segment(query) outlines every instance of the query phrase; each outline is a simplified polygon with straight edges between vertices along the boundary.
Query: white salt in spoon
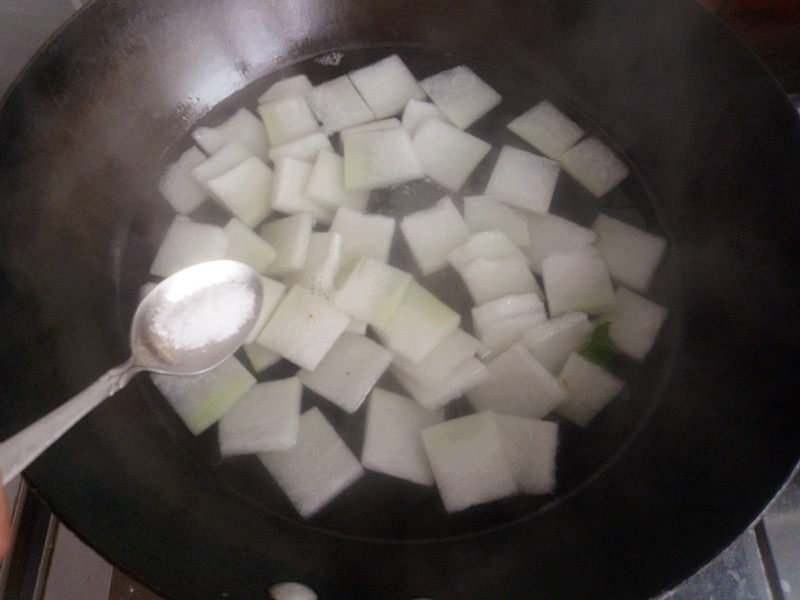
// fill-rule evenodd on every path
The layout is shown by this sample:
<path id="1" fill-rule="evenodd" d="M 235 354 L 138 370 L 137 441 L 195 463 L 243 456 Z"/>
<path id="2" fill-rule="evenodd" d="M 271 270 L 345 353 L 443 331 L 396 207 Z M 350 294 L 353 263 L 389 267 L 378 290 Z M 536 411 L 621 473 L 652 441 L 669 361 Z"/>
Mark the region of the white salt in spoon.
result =
<path id="1" fill-rule="evenodd" d="M 111 369 L 86 389 L 56 409 L 0 444 L 0 465 L 4 485 L 18 474 L 92 409 L 124 387 L 135 374 L 143 370 L 176 375 L 190 375 L 210 370 L 232 355 L 243 343 L 255 324 L 260 312 L 263 292 L 260 277 L 251 267 L 235 261 L 219 260 L 191 266 L 172 275 L 153 288 L 140 303 L 134 315 L 131 327 L 131 358 L 120 366 Z"/>

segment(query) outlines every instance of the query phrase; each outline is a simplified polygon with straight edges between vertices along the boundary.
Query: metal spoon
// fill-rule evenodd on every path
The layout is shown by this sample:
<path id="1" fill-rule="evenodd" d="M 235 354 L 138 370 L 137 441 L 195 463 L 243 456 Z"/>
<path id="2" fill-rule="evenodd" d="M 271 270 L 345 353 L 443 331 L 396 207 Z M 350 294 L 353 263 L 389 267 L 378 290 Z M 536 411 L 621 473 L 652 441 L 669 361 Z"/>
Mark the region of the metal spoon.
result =
<path id="1" fill-rule="evenodd" d="M 0 444 L 0 466 L 4 485 L 18 474 L 76 423 L 104 400 L 123 388 L 135 374 L 143 370 L 176 375 L 190 375 L 204 372 L 216 366 L 232 355 L 243 343 L 256 323 L 262 302 L 262 285 L 258 274 L 248 266 L 234 261 L 218 260 L 191 266 L 172 275 L 153 288 L 140 303 L 134 315 L 131 327 L 131 358 L 121 365 L 111 369 L 83 391 L 56 409 Z M 252 311 L 236 330 L 225 332 L 209 343 L 199 348 L 181 347 L 160 328 L 154 325 L 156 315 L 175 306 L 186 306 L 191 302 L 202 302 L 216 291 L 224 293 L 233 283 L 241 290 L 243 284 L 253 295 Z"/>

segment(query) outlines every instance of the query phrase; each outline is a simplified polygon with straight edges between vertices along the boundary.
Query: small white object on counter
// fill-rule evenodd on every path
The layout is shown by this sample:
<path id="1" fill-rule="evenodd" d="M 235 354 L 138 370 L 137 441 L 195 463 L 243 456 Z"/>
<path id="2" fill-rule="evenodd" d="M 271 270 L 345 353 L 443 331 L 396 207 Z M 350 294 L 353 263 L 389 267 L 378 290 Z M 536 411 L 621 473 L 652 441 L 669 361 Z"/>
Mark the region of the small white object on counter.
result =
<path id="1" fill-rule="evenodd" d="M 452 250 L 462 244 L 469 238 L 470 232 L 459 212 L 449 197 L 444 197 L 431 207 L 417 211 L 405 216 L 400 223 L 400 229 L 422 274 L 428 275 L 446 266 L 448 262 L 447 257 Z"/>
<path id="2" fill-rule="evenodd" d="M 528 220 L 528 227 L 530 244 L 526 251 L 534 272 L 541 275 L 541 265 L 543 260 L 552 254 L 567 254 L 588 249 L 597 240 L 597 235 L 595 231 L 553 214 L 530 214 Z"/>
<path id="3" fill-rule="evenodd" d="M 425 93 L 417 82 L 414 76 L 398 55 L 391 55 L 372 64 L 351 72 L 348 76 L 361 96 L 372 111 L 377 119 L 381 119 L 399 114 L 411 99 L 420 100 L 426 97 Z"/>
<path id="4" fill-rule="evenodd" d="M 228 237 L 221 227 L 194 222 L 189 218 L 179 214 L 175 216 L 164 236 L 155 256 L 150 268 L 150 273 L 155 276 L 166 277 L 189 266 L 203 262 L 225 258 L 228 246 Z"/>
<path id="5" fill-rule="evenodd" d="M 255 227 L 269 214 L 272 195 L 273 172 L 261 159 L 254 156 L 245 160 L 226 173 L 205 182 L 205 186 L 215 201 L 223 207 L 249 227 Z"/>
<path id="6" fill-rule="evenodd" d="M 428 119 L 439 119 L 440 121 L 447 122 L 447 118 L 441 110 L 432 103 L 418 100 L 409 100 L 402 114 L 402 126 L 413 136 L 416 130 L 421 123 Z"/>
<path id="7" fill-rule="evenodd" d="M 272 147 L 269 152 L 269 158 L 274 161 L 284 157 L 289 157 L 308 162 L 314 162 L 321 151 L 327 151 L 333 152 L 333 147 L 328 137 L 323 133 L 317 132 L 284 144 Z"/>
<path id="8" fill-rule="evenodd" d="M 320 127 L 304 96 L 292 96 L 258 105 L 257 110 L 262 120 L 271 144 L 274 147 L 294 141 L 319 131 Z"/>
<path id="9" fill-rule="evenodd" d="M 309 244 L 315 218 L 309 213 L 301 213 L 265 223 L 260 229 L 259 233 L 276 251 L 277 255 L 266 271 L 269 275 L 280 276 L 301 269 L 305 263 Z"/>
<path id="10" fill-rule="evenodd" d="M 640 292 L 646 291 L 666 249 L 665 239 L 606 215 L 600 213 L 592 226 L 598 237 L 596 246 L 605 259 L 612 277 L 623 285 Z"/>
<path id="11" fill-rule="evenodd" d="M 342 138 L 343 146 L 345 177 L 345 186 L 348 190 L 367 191 L 423 178 L 425 174 L 414 151 L 410 136 L 404 128 L 388 129 L 352 133 Z"/>
<path id="12" fill-rule="evenodd" d="M 551 202 L 560 170 L 558 163 L 548 158 L 510 146 L 503 146 L 486 187 L 485 194 L 522 209 L 535 213 L 547 213 Z"/>
<path id="13" fill-rule="evenodd" d="M 427 385 L 418 380 L 409 372 L 403 370 L 399 363 L 394 363 L 391 368 L 392 374 L 416 401 L 425 408 L 432 410 L 444 407 L 450 402 L 462 396 L 472 388 L 487 381 L 490 376 L 486 366 L 480 361 L 471 357 L 454 366 L 443 379 L 436 383 Z"/>
<path id="14" fill-rule="evenodd" d="M 502 231 L 517 247 L 528 247 L 531 243 L 527 218 L 527 214 L 504 203 L 487 196 L 468 196 L 463 199 L 464 207 L 464 219 L 471 232 L 476 232 L 497 230 Z"/>
<path id="15" fill-rule="evenodd" d="M 198 127 L 193 130 L 191 135 L 195 142 L 208 154 L 213 154 L 227 144 L 233 141 L 239 142 L 255 156 L 263 161 L 267 160 L 267 155 L 270 145 L 265 129 L 260 119 L 244 108 L 240 109 L 217 127 Z"/>
<path id="16" fill-rule="evenodd" d="M 223 228 L 228 238 L 228 246 L 225 258 L 241 262 L 250 266 L 259 273 L 263 273 L 274 260 L 277 254 L 274 248 L 265 240 L 239 220 L 233 217 Z"/>
<path id="17" fill-rule="evenodd" d="M 609 337 L 620 351 L 634 359 L 640 361 L 644 359 L 654 344 L 660 329 L 667 317 L 667 309 L 631 291 L 619 286 L 616 291 L 617 307 L 607 317 L 610 322 Z"/>
<path id="18" fill-rule="evenodd" d="M 342 157 L 329 150 L 322 150 L 318 154 L 309 177 L 304 193 L 308 199 L 322 206 L 334 209 L 344 206 L 360 211 L 366 210 L 369 199 L 369 192 L 350 191 L 344 188 L 344 161 Z"/>
<path id="19" fill-rule="evenodd" d="M 565 115 L 550 102 L 544 100 L 510 122 L 507 127 L 512 131 L 545 155 L 552 159 L 556 159 L 568 149 L 580 140 L 584 132 L 580 127 Z"/>
<path id="20" fill-rule="evenodd" d="M 556 374 L 560 372 L 569 355 L 582 349 L 589 339 L 594 328 L 586 313 L 578 312 L 570 312 L 527 329 L 522 336 L 522 344 L 531 354 L 538 361 L 551 373 Z"/>
<path id="21" fill-rule="evenodd" d="M 627 177 L 629 171 L 623 162 L 618 159 L 608 147 L 596 138 L 586 138 L 565 152 L 559 157 L 559 161 L 566 172 L 597 197 L 602 196 L 615 187 Z"/>
<path id="22" fill-rule="evenodd" d="M 558 378 L 567 390 L 567 400 L 556 408 L 558 413 L 570 421 L 580 426 L 584 427 L 616 396 L 624 389 L 624 383 L 605 369 L 589 361 L 578 354 L 572 353 L 568 358 Z"/>
<path id="23" fill-rule="evenodd" d="M 206 160 L 206 156 L 197 146 L 193 146 L 181 154 L 179 158 L 168 166 L 158 185 L 159 190 L 164 197 L 177 212 L 184 214 L 189 214 L 199 206 L 208 198 L 208 194 L 204 188 L 198 184 L 191 174 L 193 169 L 198 166 Z"/>
<path id="24" fill-rule="evenodd" d="M 343 206 L 337 209 L 329 230 L 342 235 L 342 256 L 343 267 L 349 267 L 362 257 L 369 257 L 382 262 L 388 262 L 390 250 L 395 228 L 395 221 L 392 217 L 376 214 L 366 214 L 348 207 Z"/>
<path id="25" fill-rule="evenodd" d="M 273 84 L 257 99 L 258 104 L 263 104 L 297 96 L 302 96 L 313 87 L 307 76 L 303 74 L 293 76 L 285 78 Z"/>
<path id="26" fill-rule="evenodd" d="M 555 492 L 556 482 L 556 456 L 558 444 L 558 424 L 551 422 L 494 413 L 494 418 L 497 423 L 506 457 L 511 465 L 515 480 L 520 491 L 524 493 L 537 494 L 549 494 Z"/>
<path id="27" fill-rule="evenodd" d="M 579 311 L 591 314 L 601 314 L 612 310 L 616 305 L 616 299 L 606 263 L 594 250 L 566 254 L 555 254 L 547 257 L 542 263 L 542 272 L 544 285 L 550 316 L 556 317 L 571 311 Z"/>
<path id="28" fill-rule="evenodd" d="M 304 93 L 309 105 L 316 116 L 323 125 L 324 131 L 329 135 L 351 126 L 373 121 L 376 117 L 361 97 L 348 76 L 344 75 L 320 84 Z"/>
<path id="29" fill-rule="evenodd" d="M 447 116 L 448 120 L 461 129 L 465 129 L 500 103 L 502 99 L 501 95 L 480 78 L 466 65 L 461 65 L 438 73 L 421 81 L 420 85 L 437 107 Z"/>
<path id="30" fill-rule="evenodd" d="M 449 124 L 437 119 L 428 119 L 419 125 L 413 135 L 413 146 L 425 174 L 438 184 L 453 192 L 459 191 L 469 176 L 490 150 L 492 145 Z"/>
<path id="31" fill-rule="evenodd" d="M 333 296 L 333 303 L 341 310 L 349 316 L 379 328 L 387 326 L 394 316 L 412 280 L 411 275 L 374 258 L 364 257 L 357 262 Z"/>

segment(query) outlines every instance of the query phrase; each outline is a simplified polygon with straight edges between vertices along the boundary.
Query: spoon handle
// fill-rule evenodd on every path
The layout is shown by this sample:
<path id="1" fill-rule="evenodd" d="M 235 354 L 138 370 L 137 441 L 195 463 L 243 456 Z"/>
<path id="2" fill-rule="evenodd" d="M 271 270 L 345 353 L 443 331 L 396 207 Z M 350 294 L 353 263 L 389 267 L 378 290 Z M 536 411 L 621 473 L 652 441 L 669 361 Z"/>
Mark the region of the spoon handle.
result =
<path id="1" fill-rule="evenodd" d="M 65 403 L 0 444 L 0 470 L 3 474 L 3 486 L 17 475 L 76 423 L 104 400 L 123 388 L 133 375 L 141 370 L 132 357 L 128 361 L 110 370 L 81 392 Z"/>

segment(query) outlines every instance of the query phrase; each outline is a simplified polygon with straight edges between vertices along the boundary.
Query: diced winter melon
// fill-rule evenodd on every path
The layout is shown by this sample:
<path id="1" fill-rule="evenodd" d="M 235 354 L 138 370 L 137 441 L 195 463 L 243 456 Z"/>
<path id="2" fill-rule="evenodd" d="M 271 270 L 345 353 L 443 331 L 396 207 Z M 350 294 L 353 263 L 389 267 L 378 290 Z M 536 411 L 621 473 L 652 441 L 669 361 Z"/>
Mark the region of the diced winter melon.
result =
<path id="1" fill-rule="evenodd" d="M 426 175 L 442 186 L 454 192 L 458 192 L 469 176 L 490 150 L 490 144 L 449 124 L 436 119 L 429 119 L 419 125 L 413 136 L 413 147 Z"/>
<path id="2" fill-rule="evenodd" d="M 302 584 L 294 582 L 284 582 L 271 586 L 268 591 L 270 600 L 318 600 L 318 596 L 313 590 Z"/>
<path id="3" fill-rule="evenodd" d="M 666 240 L 616 219 L 599 214 L 592 227 L 597 233 L 598 237 L 596 246 L 605 259 L 612 277 L 624 285 L 638 291 L 646 291 L 666 248 Z"/>
<path id="4" fill-rule="evenodd" d="M 262 275 L 260 278 L 262 286 L 262 303 L 258 317 L 250 333 L 244 343 L 249 344 L 254 342 L 265 326 L 268 319 L 272 314 L 286 291 L 286 285 L 280 282 Z"/>
<path id="5" fill-rule="evenodd" d="M 403 126 L 412 136 L 420 124 L 428 119 L 437 119 L 447 123 L 447 118 L 441 110 L 432 103 L 411 99 L 407 104 L 403 112 L 401 121 Z"/>
<path id="6" fill-rule="evenodd" d="M 581 226 L 561 217 L 551 214 L 530 214 L 528 221 L 530 246 L 526 249 L 533 271 L 541 275 L 541 263 L 547 257 L 553 254 L 568 254 L 586 249 L 597 240 L 597 235 L 593 230 Z"/>
<path id="7" fill-rule="evenodd" d="M 597 197 L 603 196 L 627 177 L 629 170 L 614 154 L 608 147 L 596 138 L 587 138 L 566 151 L 559 157 L 559 161 L 566 172 Z"/>
<path id="8" fill-rule="evenodd" d="M 344 188 L 344 159 L 330 150 L 320 151 L 314 164 L 305 189 L 305 196 L 310 200 L 322 206 L 335 209 L 341 206 L 346 206 L 355 210 L 362 211 L 366 210 L 369 199 L 369 192 L 350 191 Z"/>
<path id="9" fill-rule="evenodd" d="M 155 276 L 166 277 L 184 268 L 203 262 L 225 258 L 228 246 L 228 237 L 222 228 L 212 225 L 197 223 L 182 215 L 176 215 L 166 232 L 150 268 L 150 273 Z"/>
<path id="10" fill-rule="evenodd" d="M 360 133 L 372 131 L 378 131 L 390 129 L 395 129 L 401 127 L 401 122 L 396 118 L 388 118 L 349 127 L 339 132 L 342 140 L 349 135 L 356 133 Z"/>
<path id="11" fill-rule="evenodd" d="M 351 317 L 348 325 L 345 330 L 346 332 L 355 333 L 361 335 L 366 335 L 367 331 L 367 322 L 363 321 Z"/>
<path id="12" fill-rule="evenodd" d="M 471 232 L 501 230 L 517 247 L 528 247 L 530 243 L 527 215 L 518 210 L 487 196 L 469 196 L 464 198 L 464 220 Z"/>
<path id="13" fill-rule="evenodd" d="M 444 410 L 427 410 L 409 398 L 378 388 L 374 388 L 369 398 L 361 459 L 362 465 L 368 469 L 400 478 L 423 485 L 434 485 L 434 479 L 421 437 L 421 430 L 444 421 Z"/>
<path id="14" fill-rule="evenodd" d="M 324 232 L 312 232 L 310 238 L 306 259 L 303 269 L 297 275 L 297 282 L 310 290 L 328 296 L 333 292 L 335 278 L 339 270 L 341 259 L 341 237 L 338 233 Z"/>
<path id="15" fill-rule="evenodd" d="M 262 221 L 270 211 L 270 203 L 273 175 L 269 167 L 256 156 L 247 159 L 229 171 L 215 178 L 206 181 L 206 186 L 213 198 L 236 217 L 249 227 L 254 227 Z"/>
<path id="16" fill-rule="evenodd" d="M 176 211 L 183 214 L 189 214 L 207 199 L 208 195 L 205 189 L 197 183 L 191 175 L 192 170 L 206 160 L 206 156 L 197 146 L 193 146 L 187 150 L 174 162 L 168 166 L 158 185 L 160 192 Z"/>
<path id="17" fill-rule="evenodd" d="M 258 374 L 276 364 L 282 359 L 281 355 L 256 343 L 251 344 L 245 344 L 243 347 L 244 352 L 254 372 Z"/>
<path id="18" fill-rule="evenodd" d="M 566 399 L 567 393 L 558 380 L 530 355 L 520 344 L 516 344 L 493 360 L 487 366 L 491 377 L 483 384 L 475 387 L 467 393 L 467 397 L 476 410 L 490 410 L 503 414 L 534 418 L 540 418 L 548 414 Z"/>
<path id="19" fill-rule="evenodd" d="M 510 255 L 499 258 L 477 258 L 457 269 L 475 303 L 482 304 L 507 295 L 533 293 L 537 295 L 543 294 L 526 262 L 518 256 Z"/>
<path id="20" fill-rule="evenodd" d="M 461 129 L 465 129 L 501 102 L 502 97 L 464 64 L 429 77 L 421 81 L 420 85 L 434 103 L 447 117 L 454 124 Z"/>
<path id="21" fill-rule="evenodd" d="M 351 208 L 343 206 L 337 209 L 330 227 L 329 231 L 339 233 L 342 237 L 342 253 L 344 266 L 349 266 L 362 257 L 370 257 L 383 262 L 388 261 L 395 225 L 395 220 L 389 216 L 374 214 L 365 214 Z"/>
<path id="22" fill-rule="evenodd" d="M 514 256 L 525 262 L 526 257 L 503 232 L 496 230 L 484 231 L 472 234 L 466 242 L 448 254 L 448 260 L 456 270 L 478 258 L 492 259 Z"/>
<path id="23" fill-rule="evenodd" d="M 619 350 L 636 360 L 643 360 L 652 347 L 667 316 L 667 309 L 639 295 L 619 286 L 616 291 L 617 307 L 607 316 L 610 322 L 609 336 Z"/>
<path id="24" fill-rule="evenodd" d="M 500 432 L 493 415 L 489 411 L 455 419 L 426 428 L 422 432 L 422 438 L 441 498 L 447 511 L 454 512 L 476 505 L 515 494 L 517 490 L 513 468 L 505 453 Z"/>
<path id="25" fill-rule="evenodd" d="M 274 161 L 284 157 L 290 157 L 299 160 L 310 162 L 315 161 L 320 152 L 325 151 L 333 152 L 333 147 L 329 139 L 324 133 L 318 132 L 281 145 L 272 147 L 269 152 L 269 158 Z"/>
<path id="26" fill-rule="evenodd" d="M 270 474 L 286 494 L 294 507 L 302 517 L 311 517 L 363 474 L 362 466 L 318 408 L 313 408 L 301 415 L 299 423 L 297 442 L 293 447 L 287 450 L 264 453 L 258 456 Z"/>
<path id="27" fill-rule="evenodd" d="M 556 159 L 579 140 L 583 135 L 583 130 L 550 102 L 544 100 L 510 122 L 506 127 L 547 156 Z"/>
<path id="28" fill-rule="evenodd" d="M 242 396 L 220 420 L 218 433 L 219 437 L 220 452 L 223 457 L 288 449 L 295 445 L 298 431 L 302 385 L 296 376 L 287 379 L 277 380 L 257 384 Z"/>
<path id="29" fill-rule="evenodd" d="M 530 313 L 544 313 L 545 309 L 543 302 L 536 294 L 517 294 L 506 296 L 484 303 L 473 308 L 471 312 L 474 328 L 478 331 L 491 323 Z"/>
<path id="30" fill-rule="evenodd" d="M 191 174 L 195 181 L 199 183 L 205 190 L 205 185 L 208 180 L 213 179 L 226 173 L 254 155 L 238 141 L 233 141 L 224 146 L 204 161 L 192 169 Z"/>
<path id="31" fill-rule="evenodd" d="M 223 229 L 228 237 L 228 246 L 225 258 L 241 262 L 249 265 L 259 273 L 263 273 L 274 260 L 277 254 L 275 249 L 265 240 L 239 220 L 235 218 L 229 221 Z"/>
<path id="32" fill-rule="evenodd" d="M 379 328 L 386 327 L 394 316 L 412 280 L 412 275 L 369 257 L 364 257 L 357 262 L 333 296 L 333 303 L 347 315 Z"/>
<path id="33" fill-rule="evenodd" d="M 429 385 L 424 384 L 402 369 L 398 363 L 394 363 L 391 368 L 392 374 L 416 401 L 426 408 L 431 410 L 441 408 L 450 402 L 462 396 L 469 390 L 489 380 L 489 372 L 482 362 L 474 358 L 468 358 L 451 369 L 447 376 L 435 384 Z"/>
<path id="34" fill-rule="evenodd" d="M 277 256 L 267 269 L 267 274 L 279 276 L 301 269 L 305 263 L 310 237 L 314 223 L 314 217 L 307 212 L 275 220 L 264 224 L 259 231 L 260 235 L 276 250 Z"/>
<path id="35" fill-rule="evenodd" d="M 272 146 L 279 146 L 307 136 L 318 131 L 320 127 L 304 96 L 294 96 L 258 105 L 258 111 Z"/>
<path id="36" fill-rule="evenodd" d="M 258 343 L 280 354 L 292 362 L 305 369 L 314 370 L 343 332 L 348 323 L 348 317 L 339 311 L 333 304 L 301 286 L 294 285 L 284 297 L 257 338 Z"/>
<path id="37" fill-rule="evenodd" d="M 524 493 L 537 494 L 548 494 L 555 492 L 556 482 L 556 455 L 558 444 L 558 424 L 551 422 L 499 414 L 493 414 L 497 424 L 506 456 L 511 465 L 518 488 Z"/>
<path id="38" fill-rule="evenodd" d="M 567 400 L 556 408 L 557 412 L 572 422 L 580 426 L 585 426 L 615 397 L 623 390 L 625 384 L 607 370 L 589 361 L 578 354 L 572 353 L 568 358 L 558 378 L 567 390 Z"/>
<path id="39" fill-rule="evenodd" d="M 330 220 L 325 213 L 330 213 L 330 209 L 324 209 L 306 197 L 304 192 L 312 170 L 312 165 L 306 162 L 289 157 L 282 157 L 275 161 L 275 172 L 273 180 L 271 208 L 275 210 L 290 214 L 309 212 L 313 214 L 322 221 Z"/>
<path id="40" fill-rule="evenodd" d="M 500 153 L 484 193 L 512 205 L 534 213 L 546 213 L 550 206 L 560 169 L 558 163 L 548 158 L 509 146 L 503 146 Z"/>
<path id="41" fill-rule="evenodd" d="M 413 362 L 402 356 L 396 354 L 393 361 L 400 369 L 427 387 L 432 387 L 441 382 L 460 364 L 484 350 L 483 345 L 478 340 L 461 329 L 457 328 L 447 336 L 427 355 L 420 362 Z"/>
<path id="42" fill-rule="evenodd" d="M 476 334 L 489 350 L 484 358 L 491 358 L 506 350 L 520 340 L 527 329 L 544 322 L 547 318 L 546 312 L 532 312 L 495 321 L 482 327 L 479 334 L 476 329 Z"/>
<path id="43" fill-rule="evenodd" d="M 425 99 L 425 93 L 419 85 L 411 72 L 397 55 L 391 55 L 368 66 L 355 70 L 348 75 L 350 79 L 377 119 L 399 114 L 411 99 Z"/>
<path id="44" fill-rule="evenodd" d="M 325 357 L 313 371 L 301 369 L 298 374 L 300 381 L 307 387 L 349 413 L 355 412 L 361 405 L 370 391 L 392 362 L 392 354 L 380 345 L 361 335 L 350 333 L 343 333 Z"/>
<path id="45" fill-rule="evenodd" d="M 402 183 L 424 177 L 424 172 L 414 151 L 410 136 L 404 128 L 395 128 L 382 130 L 353 133 L 343 138 L 344 167 L 345 187 L 349 190 L 357 190 L 366 191 Z"/>
<path id="46" fill-rule="evenodd" d="M 267 160 L 267 154 L 270 145 L 268 137 L 261 120 L 244 108 L 240 108 L 236 113 L 216 127 L 196 127 L 191 135 L 195 142 L 208 154 L 214 154 L 224 146 L 233 141 L 239 142 L 255 156 L 264 161 Z"/>
<path id="47" fill-rule="evenodd" d="M 428 275 L 446 266 L 448 262 L 446 257 L 452 250 L 465 242 L 470 234 L 469 230 L 459 212 L 449 197 L 444 197 L 431 207 L 410 214 L 401 219 L 400 228 L 402 233 L 420 270 L 424 275 Z"/>
<path id="48" fill-rule="evenodd" d="M 305 96 L 313 112 L 322 123 L 326 133 L 331 134 L 351 126 L 375 120 L 375 116 L 346 75 L 325 82 L 307 91 Z"/>
<path id="49" fill-rule="evenodd" d="M 298 96 L 302 96 L 313 87 L 306 75 L 300 74 L 280 80 L 268 88 L 257 100 L 258 104 L 263 104 Z"/>
<path id="50" fill-rule="evenodd" d="M 592 250 L 567 254 L 552 254 L 542 261 L 542 272 L 544 285 L 550 316 L 555 317 L 571 311 L 578 311 L 596 314 L 607 312 L 617 305 L 607 265 L 601 257 Z"/>
<path id="51" fill-rule="evenodd" d="M 152 373 L 150 378 L 192 433 L 198 435 L 220 419 L 241 396 L 256 384 L 256 380 L 238 360 L 232 356 L 215 368 L 197 375 L 183 376 Z"/>
<path id="52" fill-rule="evenodd" d="M 386 326 L 378 330 L 379 337 L 389 349 L 415 362 L 419 362 L 450 334 L 460 324 L 460 315 L 437 298 L 423 287 L 412 280 L 409 284 L 404 295 L 393 316 Z"/>
<path id="53" fill-rule="evenodd" d="M 523 334 L 522 343 L 535 359 L 553 374 L 559 373 L 570 354 L 579 351 L 587 342 L 594 328 L 587 315 L 581 312 L 570 312 L 527 329 Z"/>

